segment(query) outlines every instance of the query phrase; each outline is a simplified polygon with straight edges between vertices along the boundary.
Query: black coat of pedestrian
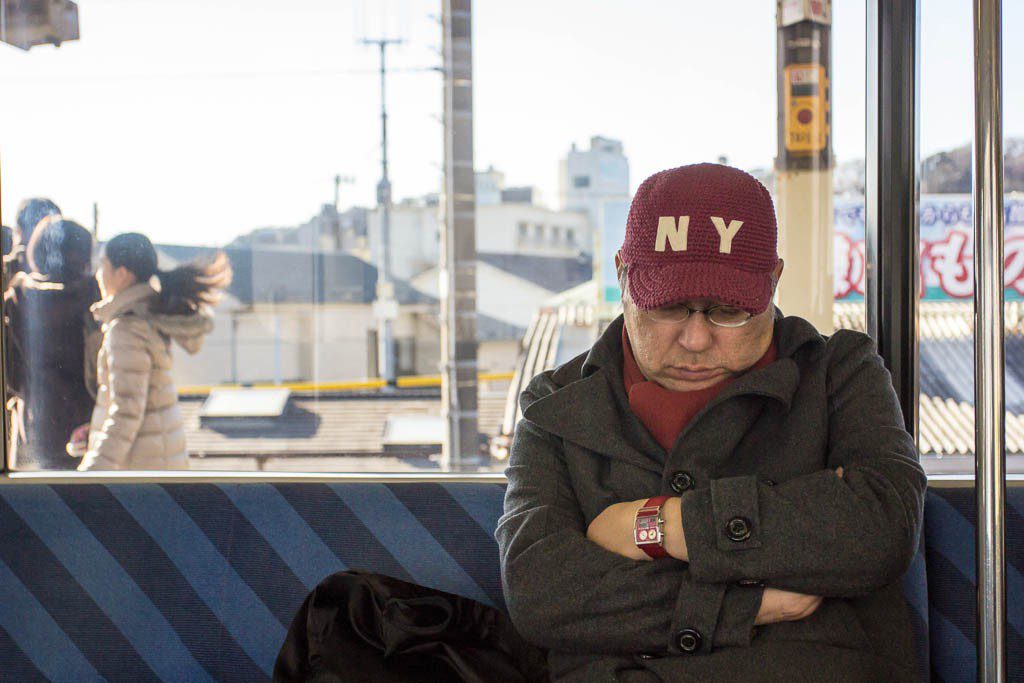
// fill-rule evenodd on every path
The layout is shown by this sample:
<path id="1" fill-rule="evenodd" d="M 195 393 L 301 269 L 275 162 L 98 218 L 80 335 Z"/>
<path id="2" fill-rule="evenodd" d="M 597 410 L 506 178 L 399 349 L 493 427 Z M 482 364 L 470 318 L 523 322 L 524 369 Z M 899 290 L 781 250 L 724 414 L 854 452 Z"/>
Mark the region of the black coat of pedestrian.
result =
<path id="1" fill-rule="evenodd" d="M 38 273 L 18 273 L 5 295 L 7 378 L 12 414 L 12 469 L 74 469 L 79 461 L 67 455 L 65 447 L 73 429 L 90 421 L 96 388 L 96 358 L 102 338 L 99 327 L 88 308 L 101 298 L 95 278 L 85 276 L 68 283 L 53 282 Z"/>

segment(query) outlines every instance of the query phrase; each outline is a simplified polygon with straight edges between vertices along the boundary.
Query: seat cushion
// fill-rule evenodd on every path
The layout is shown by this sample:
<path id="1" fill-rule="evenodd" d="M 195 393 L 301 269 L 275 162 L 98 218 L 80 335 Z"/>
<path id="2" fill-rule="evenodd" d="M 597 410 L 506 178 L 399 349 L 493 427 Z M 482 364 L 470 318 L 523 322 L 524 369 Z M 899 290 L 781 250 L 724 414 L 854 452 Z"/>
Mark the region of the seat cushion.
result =
<path id="1" fill-rule="evenodd" d="M 308 592 L 325 576 L 344 569 L 364 569 L 462 595 L 504 609 L 493 529 L 501 512 L 504 488 L 497 484 L 369 483 L 250 484 L 0 485 L 0 669 L 13 680 L 251 681 L 268 680 L 289 623 Z"/>
<path id="2" fill-rule="evenodd" d="M 975 543 L 977 513 L 974 490 L 959 488 L 935 488 L 928 491 L 925 512 L 925 536 L 929 605 L 931 669 L 935 681 L 974 681 L 976 677 L 976 588 Z M 1021 680 L 1024 676 L 1024 586 L 1024 489 L 1008 488 L 1006 514 L 1008 680 Z"/>

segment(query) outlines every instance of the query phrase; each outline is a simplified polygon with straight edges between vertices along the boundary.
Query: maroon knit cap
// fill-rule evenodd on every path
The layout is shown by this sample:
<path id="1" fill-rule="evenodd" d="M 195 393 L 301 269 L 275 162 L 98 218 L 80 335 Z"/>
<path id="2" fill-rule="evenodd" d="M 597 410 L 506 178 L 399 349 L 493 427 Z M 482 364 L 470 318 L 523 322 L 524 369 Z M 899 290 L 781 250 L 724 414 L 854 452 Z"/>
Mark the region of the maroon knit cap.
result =
<path id="1" fill-rule="evenodd" d="M 773 203 L 768 191 L 756 178 L 738 169 L 721 165 L 704 163 L 670 169 L 654 174 L 642 183 L 632 201 L 620 258 L 628 267 L 629 294 L 636 306 L 645 310 L 694 299 L 706 299 L 741 308 L 755 315 L 768 309 L 774 289 L 772 273 L 777 263 L 777 226 Z"/>

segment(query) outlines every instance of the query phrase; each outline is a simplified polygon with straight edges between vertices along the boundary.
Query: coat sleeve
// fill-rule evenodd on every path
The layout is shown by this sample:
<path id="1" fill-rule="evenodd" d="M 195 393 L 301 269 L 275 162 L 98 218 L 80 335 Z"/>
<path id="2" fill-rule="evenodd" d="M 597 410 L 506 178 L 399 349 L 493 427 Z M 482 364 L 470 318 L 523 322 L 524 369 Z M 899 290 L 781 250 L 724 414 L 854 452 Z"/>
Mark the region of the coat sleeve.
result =
<path id="1" fill-rule="evenodd" d="M 95 402 L 98 392 L 98 357 L 103 339 L 102 331 L 90 313 L 86 313 L 87 317 L 83 324 L 84 345 L 83 343 L 84 380 L 87 391 Z"/>
<path id="2" fill-rule="evenodd" d="M 510 457 L 504 514 L 496 527 L 504 591 L 511 619 L 523 636 L 541 647 L 568 652 L 635 653 L 681 653 L 678 642 L 679 631 L 690 628 L 700 633 L 700 651 L 707 652 L 719 647 L 749 645 L 754 619 L 760 606 L 762 589 L 755 587 L 697 583 L 684 563 L 670 558 L 639 562 L 608 551 L 587 539 L 585 522 L 570 482 L 560 440 L 525 418 L 517 426 Z M 536 399 L 535 390 L 541 375 L 522 396 L 524 407 Z"/>
<path id="3" fill-rule="evenodd" d="M 748 476 L 712 480 L 710 487 L 683 494 L 681 507 L 691 571 L 697 581 L 715 583 L 751 579 L 789 590 L 829 597 L 860 597 L 900 579 L 914 557 L 921 522 L 926 481 L 913 439 L 905 430 L 901 410 L 888 373 L 874 347 L 874 342 L 863 334 L 840 331 L 833 336 L 835 347 L 828 371 L 828 469 L 770 487 Z M 834 470 L 841 466 L 845 470 L 841 478 Z"/>
<path id="4" fill-rule="evenodd" d="M 91 437 L 90 449 L 79 466 L 78 470 L 113 469 L 124 469 L 130 451 L 145 416 L 152 359 L 147 348 L 145 332 L 140 326 L 128 318 L 119 318 L 109 326 L 105 343 L 110 344 L 107 358 L 109 377 L 110 405 L 107 416 L 95 437 Z"/>
<path id="5" fill-rule="evenodd" d="M 4 293 L 3 301 L 4 315 L 4 353 L 6 389 L 9 395 L 16 396 L 22 396 L 24 391 L 24 375 L 26 362 L 21 335 L 23 331 L 23 324 L 20 301 L 17 288 L 12 287 Z"/>

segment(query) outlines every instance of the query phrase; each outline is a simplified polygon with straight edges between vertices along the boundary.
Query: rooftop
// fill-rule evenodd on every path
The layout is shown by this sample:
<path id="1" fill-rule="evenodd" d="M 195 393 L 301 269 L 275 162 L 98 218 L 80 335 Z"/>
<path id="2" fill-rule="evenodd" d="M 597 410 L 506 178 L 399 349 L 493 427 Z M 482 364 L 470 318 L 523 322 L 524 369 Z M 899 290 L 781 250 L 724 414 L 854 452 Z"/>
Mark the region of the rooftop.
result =
<path id="1" fill-rule="evenodd" d="M 440 416 L 442 407 L 439 389 L 406 391 L 390 396 L 371 394 L 294 392 L 280 417 L 267 419 L 203 418 L 200 414 L 205 399 L 201 396 L 183 397 L 181 403 L 190 453 L 193 458 L 234 457 L 285 458 L 332 455 L 365 456 L 387 454 L 393 457 L 423 458 L 440 450 L 432 442 L 435 438 L 431 430 L 424 431 L 424 441 L 418 444 L 412 439 L 405 439 L 405 445 L 385 447 L 385 433 L 389 418 L 404 416 Z M 494 435 L 498 431 L 506 394 L 501 384 L 483 390 L 479 396 L 479 428 L 481 433 Z"/>

